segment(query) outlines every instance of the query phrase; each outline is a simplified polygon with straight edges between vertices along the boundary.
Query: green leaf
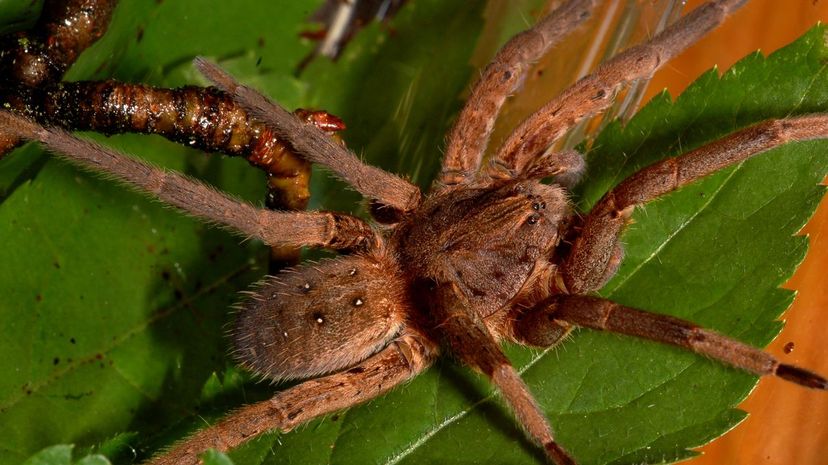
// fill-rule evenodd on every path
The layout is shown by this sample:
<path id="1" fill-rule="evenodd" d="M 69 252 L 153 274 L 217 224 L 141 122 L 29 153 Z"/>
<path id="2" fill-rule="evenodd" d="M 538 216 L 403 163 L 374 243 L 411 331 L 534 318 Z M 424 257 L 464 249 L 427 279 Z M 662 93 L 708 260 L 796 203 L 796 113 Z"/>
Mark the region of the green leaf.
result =
<path id="1" fill-rule="evenodd" d="M 0 34 L 25 30 L 31 27 L 38 17 L 43 6 L 43 0 L 5 0 L 0 3 Z"/>
<path id="2" fill-rule="evenodd" d="M 92 454 L 84 456 L 78 460 L 73 462 L 72 457 L 73 445 L 61 444 L 48 447 L 36 453 L 23 462 L 23 465 L 111 465 L 111 463 L 105 456 L 98 454 Z"/>
<path id="3" fill-rule="evenodd" d="M 69 445 L 56 445 L 47 448 L 35 454 L 26 460 L 22 465 L 70 465 L 71 463 L 72 450 L 73 446 Z"/>
<path id="4" fill-rule="evenodd" d="M 0 160 L 0 296 L 0 351 L 0 465 L 17 464 L 47 445 L 65 443 L 93 446 L 123 432 L 116 445 L 109 440 L 100 450 L 128 462 L 127 449 L 146 456 L 244 403 L 264 398 L 275 388 L 253 382 L 232 368 L 222 330 L 237 292 L 261 277 L 266 268 L 264 248 L 207 227 L 129 191 L 51 159 L 32 145 Z M 288 106 L 323 107 L 345 118 L 347 143 L 371 163 L 409 176 L 426 188 L 438 166 L 443 137 L 473 71 L 467 64 L 482 26 L 482 2 L 411 1 L 387 28 L 371 25 L 360 33 L 337 64 L 318 59 L 297 79 L 292 70 L 313 45 L 297 38 L 318 2 L 225 2 L 136 0 L 119 5 L 109 32 L 70 71 L 69 79 L 110 77 L 169 86 L 201 82 L 188 63 L 195 54 L 216 58 L 244 82 L 259 88 Z M 790 275 L 805 253 L 806 239 L 792 236 L 810 215 L 825 190 L 817 184 L 828 170 L 825 142 L 792 143 L 640 208 L 625 238 L 628 259 L 602 294 L 622 303 L 686 318 L 759 346 L 766 344 L 780 328 L 776 320 L 793 296 L 777 287 Z M 585 465 L 673 461 L 691 455 L 688 449 L 714 438 L 744 418 L 733 406 L 754 386 L 755 378 L 680 350 L 618 336 L 580 330 L 557 350 L 533 351 L 510 347 L 508 352 L 549 417 L 561 442 Z M 538 449 L 529 442 L 485 381 L 450 361 L 442 361 L 425 374 L 380 399 L 309 424 L 290 433 L 270 433 L 229 454 L 235 464 L 326 463 L 544 463 Z M 674 103 L 665 95 L 654 100 L 626 125 L 609 125 L 588 156 L 590 171 L 576 198 L 584 209 L 627 175 L 656 160 L 691 149 L 761 119 L 828 110 L 824 30 L 818 27 L 789 47 L 768 58 L 749 56 L 721 78 L 708 72 Z M 207 157 L 154 137 L 124 136 L 104 140 L 120 149 L 200 178 L 254 202 L 263 197 L 263 177 L 238 160 Z M 358 212 L 357 196 L 321 172 L 314 177 L 312 206 Z"/>
<path id="5" fill-rule="evenodd" d="M 213 449 L 208 450 L 208 451 L 201 455 L 204 465 L 234 465 L 234 462 L 225 454 L 217 451 Z"/>

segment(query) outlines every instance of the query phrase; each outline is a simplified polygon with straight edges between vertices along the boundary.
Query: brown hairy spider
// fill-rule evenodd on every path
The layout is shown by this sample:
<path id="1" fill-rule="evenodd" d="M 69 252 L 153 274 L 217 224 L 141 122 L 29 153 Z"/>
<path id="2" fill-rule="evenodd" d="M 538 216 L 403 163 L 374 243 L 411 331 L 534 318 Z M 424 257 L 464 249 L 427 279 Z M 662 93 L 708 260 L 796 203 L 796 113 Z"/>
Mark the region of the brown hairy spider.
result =
<path id="1" fill-rule="evenodd" d="M 507 43 L 484 72 L 449 135 L 442 172 L 427 196 L 403 179 L 367 165 L 320 130 L 307 124 L 202 59 L 195 60 L 200 71 L 313 163 L 323 164 L 374 203 L 375 218 L 388 227 L 372 226 L 355 217 L 331 212 L 276 212 L 254 208 L 177 173 L 160 170 L 54 128 L 44 128 L 24 118 L 3 112 L 0 117 L 2 128 L 26 139 L 36 140 L 82 166 L 104 172 L 133 185 L 190 214 L 276 246 L 315 246 L 352 253 L 315 266 L 305 265 L 262 281 L 243 305 L 232 333 L 237 360 L 255 373 L 273 380 L 313 378 L 276 394 L 272 399 L 246 406 L 152 460 L 154 464 L 197 463 L 199 454 L 210 447 L 225 451 L 273 428 L 287 431 L 311 419 L 374 398 L 425 370 L 443 350 L 488 377 L 500 392 L 529 436 L 542 446 L 550 461 L 559 465 L 576 463 L 555 441 L 549 423 L 500 347 L 501 340 L 545 348 L 557 343 L 576 326 L 627 334 L 679 346 L 758 375 L 773 375 L 810 388 L 828 390 L 828 380 L 806 370 L 779 362 L 767 353 L 683 320 L 630 308 L 592 295 L 615 273 L 624 255 L 619 238 L 634 208 L 718 170 L 792 140 L 828 138 L 828 115 L 817 114 L 764 122 L 674 158 L 666 159 L 639 171 L 608 192 L 584 218 L 577 217 L 567 199 L 567 191 L 583 168 L 582 156 L 573 151 L 546 153 L 546 148 L 579 120 L 605 110 L 622 84 L 648 76 L 739 8 L 745 0 L 717 0 L 699 7 L 647 43 L 625 50 L 523 121 L 483 167 L 482 159 L 492 126 L 506 97 L 519 89 L 528 65 L 589 16 L 597 1 L 569 0 L 539 23 Z"/>

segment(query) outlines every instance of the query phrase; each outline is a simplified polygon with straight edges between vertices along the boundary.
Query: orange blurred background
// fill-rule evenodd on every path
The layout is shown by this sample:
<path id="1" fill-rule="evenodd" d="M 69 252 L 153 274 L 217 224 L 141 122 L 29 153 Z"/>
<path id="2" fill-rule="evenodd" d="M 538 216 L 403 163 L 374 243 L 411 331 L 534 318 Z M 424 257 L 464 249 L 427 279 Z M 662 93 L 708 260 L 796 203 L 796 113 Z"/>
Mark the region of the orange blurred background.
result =
<path id="1" fill-rule="evenodd" d="M 773 378 L 762 379 L 756 390 L 740 407 L 750 413 L 748 419 L 726 435 L 700 450 L 705 455 L 684 463 L 691 465 L 828 465 L 828 394 L 805 389 Z M 669 64 L 653 78 L 644 101 L 666 87 L 673 96 L 677 95 L 696 77 L 716 63 L 723 72 L 740 58 L 757 49 L 767 54 L 792 41 L 819 21 L 828 21 L 828 2 L 816 0 L 752 0 L 722 26 Z M 798 290 L 798 295 L 793 305 L 783 317 L 788 321 L 785 329 L 768 350 L 781 360 L 828 374 L 828 338 L 823 333 L 828 327 L 828 202 L 824 198 L 816 215 L 801 232 L 811 237 L 810 249 L 806 260 L 785 287 Z M 702 0 L 689 0 L 685 8 L 686 12 L 700 4 Z M 782 347 L 790 342 L 794 342 L 794 350 L 786 355 Z"/>

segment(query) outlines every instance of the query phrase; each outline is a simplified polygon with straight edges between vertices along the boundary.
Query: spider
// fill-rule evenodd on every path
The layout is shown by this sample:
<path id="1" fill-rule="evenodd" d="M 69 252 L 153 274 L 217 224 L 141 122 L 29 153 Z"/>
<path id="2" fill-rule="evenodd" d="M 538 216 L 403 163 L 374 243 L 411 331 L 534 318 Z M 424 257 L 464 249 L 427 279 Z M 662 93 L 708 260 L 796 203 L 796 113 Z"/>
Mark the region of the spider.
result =
<path id="1" fill-rule="evenodd" d="M 570 1 L 505 46 L 488 68 L 450 134 L 442 174 L 432 190 L 424 199 L 417 188 L 397 177 L 360 163 L 354 156 L 204 60 L 196 62 L 202 72 L 280 134 L 311 161 L 325 165 L 375 202 L 377 219 L 391 225 L 378 230 L 353 217 L 332 212 L 282 213 L 257 210 L 174 173 L 165 173 L 54 129 L 45 129 L 8 113 L 2 116 L 4 127 L 26 138 L 36 140 L 82 164 L 92 165 L 154 194 L 166 202 L 192 214 L 275 245 L 313 245 L 356 253 L 263 281 L 244 305 L 234 335 L 241 363 L 270 379 L 296 379 L 320 376 L 277 394 L 272 401 L 251 405 L 189 439 L 155 461 L 159 463 L 193 462 L 204 447 L 229 448 L 269 428 L 289 429 L 310 418 L 377 396 L 424 369 L 443 349 L 490 378 L 513 409 L 518 420 L 555 463 L 576 463 L 551 436 L 550 427 L 498 344 L 502 339 L 543 347 L 559 342 L 575 325 L 630 334 L 682 346 L 759 374 L 772 374 L 809 387 L 826 389 L 826 380 L 810 372 L 778 362 L 763 352 L 681 320 L 629 308 L 592 296 L 615 272 L 623 254 L 618 239 L 632 208 L 723 167 L 775 146 L 787 138 L 799 140 L 828 137 L 828 116 L 812 115 L 763 123 L 639 172 L 611 191 L 581 220 L 573 215 L 564 191 L 583 166 L 580 156 L 572 151 L 543 153 L 546 146 L 576 120 L 602 110 L 621 83 L 648 74 L 717 23 L 741 2 L 717 1 L 699 8 L 646 45 L 624 52 L 532 116 L 512 134 L 487 167 L 479 169 L 488 133 L 504 97 L 518 86 L 526 64 L 544 53 L 558 35 L 585 19 L 594 2 Z M 558 182 L 548 185 L 537 182 L 544 177 Z"/>

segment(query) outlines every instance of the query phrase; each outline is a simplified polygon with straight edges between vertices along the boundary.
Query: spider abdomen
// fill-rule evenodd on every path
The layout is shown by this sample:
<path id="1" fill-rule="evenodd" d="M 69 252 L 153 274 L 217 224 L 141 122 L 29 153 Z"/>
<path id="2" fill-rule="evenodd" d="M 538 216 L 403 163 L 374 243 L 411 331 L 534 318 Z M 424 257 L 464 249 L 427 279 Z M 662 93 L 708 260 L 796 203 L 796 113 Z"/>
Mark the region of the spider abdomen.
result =
<path id="1" fill-rule="evenodd" d="M 315 264 L 307 264 L 265 279 L 242 306 L 233 333 L 234 355 L 244 366 L 258 374 L 274 380 L 306 378 L 343 369 L 358 363 L 382 348 L 398 331 L 404 319 L 404 287 L 392 262 L 383 256 L 350 256 Z"/>

